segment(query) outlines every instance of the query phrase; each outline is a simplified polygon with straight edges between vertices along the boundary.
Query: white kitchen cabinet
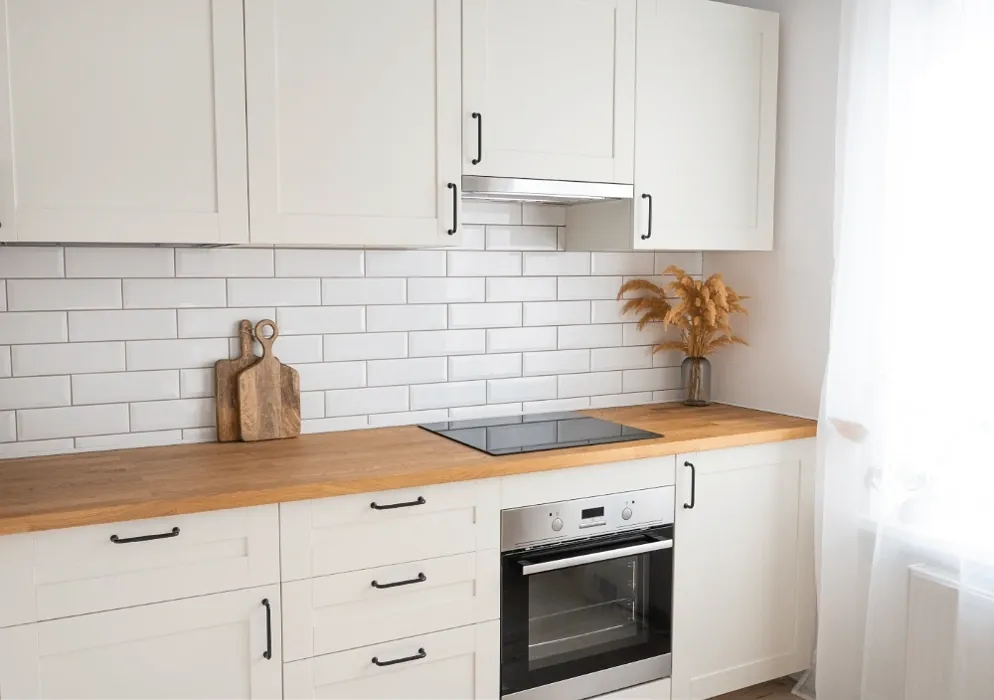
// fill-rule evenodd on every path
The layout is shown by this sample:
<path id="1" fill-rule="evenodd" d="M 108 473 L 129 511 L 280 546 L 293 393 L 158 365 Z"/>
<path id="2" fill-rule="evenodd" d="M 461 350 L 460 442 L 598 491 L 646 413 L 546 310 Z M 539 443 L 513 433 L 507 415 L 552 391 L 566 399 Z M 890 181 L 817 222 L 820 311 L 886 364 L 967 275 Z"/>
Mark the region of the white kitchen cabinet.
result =
<path id="1" fill-rule="evenodd" d="M 451 244 L 458 241 L 460 150 L 461 9 L 459 0 L 295 0 L 245 0 L 246 71 L 251 228 L 251 242 L 280 244 L 417 245 Z"/>
<path id="2" fill-rule="evenodd" d="M 675 536 L 672 700 L 701 700 L 805 669 L 810 665 L 814 641 L 813 475 L 814 471 L 814 440 L 803 440 L 678 455 Z"/>
<path id="3" fill-rule="evenodd" d="M 0 241 L 32 242 L 229 243 L 248 241 L 242 0 L 91 0 L 83 3 L 54 0 L 5 0 L 0 15 L 0 210 Z"/>
<path id="4" fill-rule="evenodd" d="M 452 699 L 498 699 L 500 656 L 499 622 L 493 621 L 481 624 L 432 633 L 288 663 L 284 669 L 284 690 L 286 698 L 327 699 L 346 700 L 396 698 L 433 700 Z"/>
<path id="5" fill-rule="evenodd" d="M 621 183 L 633 182 L 635 83 L 635 0 L 463 0 L 463 128 L 462 173 L 472 175 Z"/>
<path id="6" fill-rule="evenodd" d="M 0 629 L 0 690 L 5 698 L 81 698 L 134 700 L 152 698 L 280 698 L 282 693 L 280 639 L 280 593 L 278 584 L 226 593 Z M 265 598 L 270 606 L 268 624 L 266 608 L 262 602 Z"/>
<path id="7" fill-rule="evenodd" d="M 567 215 L 568 246 L 579 249 L 748 250 L 772 250 L 773 243 L 774 184 L 777 108 L 779 21 L 778 14 L 706 0 L 638 0 L 636 80 L 635 200 L 574 206 Z"/>

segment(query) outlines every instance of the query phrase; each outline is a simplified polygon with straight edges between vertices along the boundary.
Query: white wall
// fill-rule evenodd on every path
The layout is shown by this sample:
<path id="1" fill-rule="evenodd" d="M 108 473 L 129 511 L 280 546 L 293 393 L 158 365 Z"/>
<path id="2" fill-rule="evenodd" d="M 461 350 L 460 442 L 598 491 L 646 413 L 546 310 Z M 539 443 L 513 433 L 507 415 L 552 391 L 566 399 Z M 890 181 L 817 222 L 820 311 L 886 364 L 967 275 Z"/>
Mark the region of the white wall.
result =
<path id="1" fill-rule="evenodd" d="M 714 398 L 721 402 L 813 418 L 817 417 L 828 346 L 831 277 L 833 264 L 834 159 L 840 5 L 839 0 L 739 0 L 733 4 L 777 11 L 781 16 L 781 32 L 775 232 L 774 253 L 705 253 L 705 273 L 721 272 L 735 289 L 754 298 L 748 303 L 750 318 L 736 322 L 751 346 L 721 351 L 715 357 Z"/>

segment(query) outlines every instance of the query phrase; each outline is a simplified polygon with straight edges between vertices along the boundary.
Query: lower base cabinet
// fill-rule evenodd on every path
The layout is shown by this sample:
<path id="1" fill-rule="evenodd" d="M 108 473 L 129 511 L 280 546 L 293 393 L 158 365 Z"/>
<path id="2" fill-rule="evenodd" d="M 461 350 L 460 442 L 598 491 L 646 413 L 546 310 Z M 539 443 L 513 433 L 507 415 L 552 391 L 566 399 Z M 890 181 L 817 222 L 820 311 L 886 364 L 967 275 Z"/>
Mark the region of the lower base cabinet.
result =
<path id="1" fill-rule="evenodd" d="M 432 633 L 292 662 L 284 665 L 284 692 L 286 698 L 331 699 L 403 698 L 413 700 L 465 699 L 470 698 L 496 700 L 499 696 L 499 621 L 485 623 Z"/>
<path id="2" fill-rule="evenodd" d="M 256 588 L 0 629 L 0 696 L 4 699 L 108 699 L 137 700 L 165 698 L 281 698 L 280 587 L 272 585 Z"/>

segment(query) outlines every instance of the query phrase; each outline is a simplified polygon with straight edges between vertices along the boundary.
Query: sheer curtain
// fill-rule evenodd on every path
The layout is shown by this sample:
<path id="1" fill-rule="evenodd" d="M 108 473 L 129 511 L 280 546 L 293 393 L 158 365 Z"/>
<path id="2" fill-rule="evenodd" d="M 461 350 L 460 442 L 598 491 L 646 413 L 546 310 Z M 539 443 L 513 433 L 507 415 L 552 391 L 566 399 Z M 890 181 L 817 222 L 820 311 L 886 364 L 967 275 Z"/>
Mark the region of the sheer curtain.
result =
<path id="1" fill-rule="evenodd" d="M 834 281 L 830 347 L 819 431 L 819 624 L 816 683 L 818 700 L 986 700 L 994 698 L 994 325 L 991 321 L 994 296 L 994 0 L 843 0 L 843 42 L 841 53 Z M 915 581 L 933 582 L 938 593 L 920 596 Z"/>

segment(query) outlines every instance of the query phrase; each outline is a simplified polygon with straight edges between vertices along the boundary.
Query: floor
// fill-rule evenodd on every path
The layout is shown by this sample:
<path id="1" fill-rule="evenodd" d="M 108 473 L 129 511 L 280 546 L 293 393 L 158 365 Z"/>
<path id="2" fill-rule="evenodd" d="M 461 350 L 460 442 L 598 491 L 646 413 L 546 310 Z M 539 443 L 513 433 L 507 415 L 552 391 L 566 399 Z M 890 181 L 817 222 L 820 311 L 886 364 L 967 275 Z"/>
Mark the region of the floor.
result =
<path id="1" fill-rule="evenodd" d="M 723 695 L 712 700 L 796 700 L 795 696 L 792 696 L 790 692 L 795 682 L 788 679 L 774 681 L 750 688 Z"/>

